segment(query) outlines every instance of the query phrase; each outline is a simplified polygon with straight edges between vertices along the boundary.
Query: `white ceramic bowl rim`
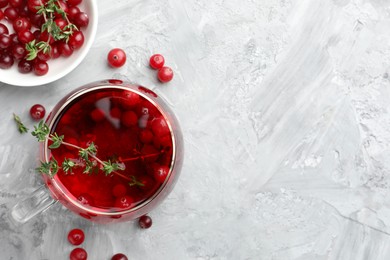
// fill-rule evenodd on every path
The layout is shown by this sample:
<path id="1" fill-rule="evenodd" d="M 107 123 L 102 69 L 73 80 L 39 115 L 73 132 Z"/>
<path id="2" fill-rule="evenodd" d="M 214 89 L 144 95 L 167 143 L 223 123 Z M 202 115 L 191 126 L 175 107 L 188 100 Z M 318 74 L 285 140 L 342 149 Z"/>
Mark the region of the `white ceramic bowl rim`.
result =
<path id="1" fill-rule="evenodd" d="M 96 0 L 84 0 L 80 5 L 80 10 L 85 11 L 89 16 L 89 26 L 83 31 L 85 38 L 85 42 L 81 49 L 75 51 L 72 56 L 66 58 L 62 57 L 48 62 L 49 66 L 49 72 L 43 76 L 36 76 L 33 72 L 26 74 L 21 74 L 17 68 L 17 60 L 12 67 L 12 68 L 4 70 L 0 68 L 0 81 L 4 83 L 17 86 L 28 87 L 43 85 L 53 82 L 65 76 L 78 66 L 86 56 L 94 41 L 97 29 L 98 19 L 98 13 Z"/>

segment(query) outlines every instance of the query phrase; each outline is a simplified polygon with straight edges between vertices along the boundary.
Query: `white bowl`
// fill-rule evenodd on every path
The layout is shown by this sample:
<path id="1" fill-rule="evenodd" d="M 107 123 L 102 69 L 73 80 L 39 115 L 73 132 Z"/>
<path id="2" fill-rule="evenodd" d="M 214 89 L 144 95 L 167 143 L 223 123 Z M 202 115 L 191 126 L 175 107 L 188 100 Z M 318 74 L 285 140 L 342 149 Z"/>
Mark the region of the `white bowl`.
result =
<path id="1" fill-rule="evenodd" d="M 17 60 L 11 68 L 7 69 L 0 69 L 0 81 L 12 85 L 27 87 L 42 85 L 55 81 L 65 76 L 78 66 L 85 57 L 91 47 L 95 37 L 97 29 L 98 17 L 97 5 L 96 0 L 83 0 L 79 6 L 80 10 L 89 15 L 89 24 L 86 29 L 82 29 L 85 39 L 83 46 L 78 50 L 77 50 L 69 57 L 60 57 L 54 60 L 48 60 L 49 68 L 48 73 L 42 76 L 38 76 L 33 73 L 23 74 L 19 72 L 18 73 Z"/>

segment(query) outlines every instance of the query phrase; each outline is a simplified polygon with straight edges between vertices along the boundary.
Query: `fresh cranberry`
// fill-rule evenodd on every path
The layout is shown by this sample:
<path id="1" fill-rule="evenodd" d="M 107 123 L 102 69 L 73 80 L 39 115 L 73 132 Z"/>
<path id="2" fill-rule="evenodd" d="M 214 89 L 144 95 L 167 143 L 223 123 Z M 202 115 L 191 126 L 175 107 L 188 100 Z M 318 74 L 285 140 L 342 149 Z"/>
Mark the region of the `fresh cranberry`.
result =
<path id="1" fill-rule="evenodd" d="M 123 108 L 128 109 L 133 107 L 139 103 L 140 103 L 141 99 L 139 95 L 138 94 L 131 91 L 122 91 L 120 95 L 121 101 L 121 106 L 122 104 Z"/>
<path id="2" fill-rule="evenodd" d="M 169 134 L 170 131 L 166 121 L 164 118 L 161 117 L 153 119 L 152 124 L 151 122 L 151 126 L 153 133 L 157 136 L 163 136 Z"/>
<path id="3" fill-rule="evenodd" d="M 125 195 L 126 196 L 118 197 L 115 201 L 115 207 L 123 209 L 130 208 L 134 202 L 134 199 L 132 197 Z"/>
<path id="4" fill-rule="evenodd" d="M 0 22 L 3 18 L 4 19 L 5 16 L 3 11 L 1 9 L 0 12 Z"/>
<path id="5" fill-rule="evenodd" d="M 6 7 L 8 5 L 8 1 L 10 0 L 0 0 L 0 8 Z"/>
<path id="6" fill-rule="evenodd" d="M 108 54 L 107 58 L 108 62 L 112 67 L 116 68 L 120 67 L 124 65 L 126 61 L 126 55 L 124 51 L 122 49 L 118 48 L 113 48 Z"/>
<path id="7" fill-rule="evenodd" d="M 11 46 L 12 42 L 10 37 L 8 36 L 10 35 L 4 34 L 0 34 L 0 48 L 2 49 L 6 49 Z"/>
<path id="8" fill-rule="evenodd" d="M 34 72 L 37 76 L 42 76 L 46 74 L 47 74 L 48 70 L 49 70 L 49 66 L 48 66 L 47 62 L 39 60 L 37 60 L 34 64 L 33 66 Z"/>
<path id="9" fill-rule="evenodd" d="M 154 137 L 153 133 L 149 130 L 147 129 L 143 129 L 139 134 L 139 138 L 141 142 L 147 144 L 152 142 Z"/>
<path id="10" fill-rule="evenodd" d="M 44 118 L 46 110 L 45 111 L 45 107 L 39 104 L 34 104 L 30 109 L 30 115 L 33 119 L 38 120 Z"/>
<path id="11" fill-rule="evenodd" d="M 4 24 L 0 23 L 0 35 L 3 34 L 8 34 L 9 32 L 8 28 Z"/>
<path id="12" fill-rule="evenodd" d="M 49 42 L 49 44 L 53 44 L 55 40 L 54 39 L 47 31 L 43 31 L 45 32 L 41 32 L 40 36 L 40 40 L 45 42 Z"/>
<path id="13" fill-rule="evenodd" d="M 48 50 L 46 53 L 42 51 L 41 50 L 38 54 L 38 59 L 43 61 L 47 61 L 50 60 L 52 55 L 51 54 L 51 47 L 49 52 Z"/>
<path id="14" fill-rule="evenodd" d="M 29 20 L 28 19 L 24 17 L 22 17 L 15 19 L 13 22 L 13 27 L 16 32 L 24 31 L 25 30 L 29 30 L 31 28 L 31 24 Z"/>
<path id="15" fill-rule="evenodd" d="M 114 254 L 116 255 L 112 256 L 111 260 L 128 260 L 127 256 L 121 253 L 117 253 L 119 254 Z"/>
<path id="16" fill-rule="evenodd" d="M 156 69 L 161 69 L 163 66 L 165 61 L 163 56 L 160 54 L 155 54 L 150 57 L 150 61 L 149 63 L 151 68 Z"/>
<path id="17" fill-rule="evenodd" d="M 126 195 L 127 191 L 127 189 L 125 185 L 118 183 L 120 184 L 115 185 L 112 190 L 112 194 L 116 197 L 122 197 Z"/>
<path id="18" fill-rule="evenodd" d="M 61 0 L 60 1 L 56 1 L 57 5 L 58 6 L 66 13 L 68 13 L 68 7 L 67 3 Z M 61 18 L 62 16 L 61 14 L 57 13 L 55 13 L 55 17 L 57 18 Z"/>
<path id="19" fill-rule="evenodd" d="M 23 0 L 10 0 L 8 1 L 10 6 L 15 7 L 21 7 L 23 3 Z"/>
<path id="20" fill-rule="evenodd" d="M 57 45 L 52 45 L 51 48 L 51 53 L 52 57 L 50 58 L 55 59 L 59 57 L 60 57 L 61 53 L 60 55 L 59 49 Z"/>
<path id="21" fill-rule="evenodd" d="M 62 30 L 63 30 L 63 28 L 67 25 L 67 21 L 65 19 L 61 18 L 56 18 L 54 21 L 58 27 Z"/>
<path id="22" fill-rule="evenodd" d="M 146 191 L 148 191 L 152 189 L 155 183 L 154 179 L 147 175 L 140 175 L 142 176 L 138 177 L 138 182 L 142 183 L 142 186 L 139 186 L 140 189 Z"/>
<path id="23" fill-rule="evenodd" d="M 12 33 L 14 34 L 10 34 L 10 36 L 12 44 L 18 44 L 19 42 L 18 38 L 16 33 Z"/>
<path id="24" fill-rule="evenodd" d="M 153 168 L 154 172 L 153 173 L 154 177 L 157 182 L 163 183 L 166 179 L 169 173 L 170 168 L 164 165 L 155 165 Z"/>
<path id="25" fill-rule="evenodd" d="M 29 16 L 31 24 L 38 28 L 42 28 L 41 27 L 44 22 L 44 18 L 43 16 L 39 14 L 31 13 Z"/>
<path id="26" fill-rule="evenodd" d="M 10 68 L 14 64 L 14 60 L 11 54 L 7 53 L 3 53 L 1 54 L 0 55 L 0 69 L 6 69 Z"/>
<path id="27" fill-rule="evenodd" d="M 71 6 L 70 8 L 69 6 L 68 13 L 68 18 L 72 20 L 73 20 L 76 15 L 76 14 L 80 13 L 80 9 L 76 6 Z"/>
<path id="28" fill-rule="evenodd" d="M 164 83 L 167 82 L 171 81 L 173 77 L 173 72 L 171 68 L 169 67 L 162 67 L 158 72 L 158 74 L 157 75 L 159 80 Z"/>
<path id="29" fill-rule="evenodd" d="M 38 9 L 42 4 L 41 5 L 41 0 L 28 0 L 27 2 L 27 6 L 30 12 L 35 13 L 39 10 Z"/>
<path id="30" fill-rule="evenodd" d="M 75 14 L 73 18 L 75 25 L 79 28 L 83 27 L 87 27 L 89 23 L 89 18 L 87 14 L 83 12 L 78 12 L 80 13 Z"/>
<path id="31" fill-rule="evenodd" d="M 21 44 L 17 44 L 13 45 L 11 50 L 12 54 L 14 57 L 14 58 L 19 60 L 24 58 L 25 57 L 27 52 L 23 45 Z"/>
<path id="32" fill-rule="evenodd" d="M 64 42 L 60 42 L 59 44 L 58 42 L 58 47 L 59 51 L 62 56 L 67 57 L 71 56 L 73 53 L 73 49 L 69 46 L 70 45 Z"/>
<path id="33" fill-rule="evenodd" d="M 22 60 L 20 60 L 18 64 L 18 71 L 23 74 L 30 73 L 32 71 L 33 67 L 33 65 L 31 61 L 28 61 L 24 59 Z"/>
<path id="34" fill-rule="evenodd" d="M 138 119 L 136 113 L 132 111 L 127 111 L 123 113 L 122 112 L 121 121 L 121 122 L 124 126 L 129 127 L 137 125 L 138 121 Z"/>
<path id="35" fill-rule="evenodd" d="M 113 118 L 120 119 L 122 111 L 121 113 L 121 110 L 117 107 L 113 107 L 110 111 L 110 116 Z"/>
<path id="36" fill-rule="evenodd" d="M 75 246 L 82 244 L 85 238 L 84 232 L 80 229 L 72 229 L 68 234 L 68 241 L 73 245 L 77 245 Z"/>
<path id="37" fill-rule="evenodd" d="M 161 150 L 159 149 L 170 147 L 172 145 L 172 141 L 170 135 L 167 135 L 163 136 L 155 137 L 153 141 L 153 145 L 158 149 Z"/>
<path id="38" fill-rule="evenodd" d="M 24 5 L 20 7 L 19 6 L 18 11 L 19 17 L 27 17 L 29 14 L 29 10 L 27 5 Z"/>
<path id="39" fill-rule="evenodd" d="M 93 121 L 98 122 L 102 121 L 106 117 L 105 113 L 102 109 L 98 108 L 95 108 L 91 113 L 91 117 Z"/>
<path id="40" fill-rule="evenodd" d="M 83 0 L 67 0 L 68 5 L 71 6 L 75 6 L 79 5 L 82 1 Z"/>
<path id="41" fill-rule="evenodd" d="M 4 10 L 4 14 L 6 18 L 10 21 L 12 21 L 19 17 L 19 15 L 17 9 L 14 7 L 8 7 Z"/>
<path id="42" fill-rule="evenodd" d="M 84 36 L 82 32 L 80 31 L 76 31 L 69 37 L 69 41 L 68 43 L 71 48 L 75 50 L 80 49 L 84 42 Z"/>
<path id="43" fill-rule="evenodd" d="M 144 215 L 140 217 L 138 222 L 140 227 L 143 229 L 147 229 L 151 227 L 152 225 L 152 220 L 149 216 L 145 215 Z"/>
<path id="44" fill-rule="evenodd" d="M 28 30 L 24 30 L 22 31 L 21 31 L 17 33 L 19 41 L 24 44 L 28 43 L 33 40 L 35 39 L 35 38 L 32 32 Z"/>
<path id="45" fill-rule="evenodd" d="M 70 260 L 87 260 L 87 256 L 88 256 L 87 252 L 82 248 L 76 248 L 72 250 L 70 254 Z"/>

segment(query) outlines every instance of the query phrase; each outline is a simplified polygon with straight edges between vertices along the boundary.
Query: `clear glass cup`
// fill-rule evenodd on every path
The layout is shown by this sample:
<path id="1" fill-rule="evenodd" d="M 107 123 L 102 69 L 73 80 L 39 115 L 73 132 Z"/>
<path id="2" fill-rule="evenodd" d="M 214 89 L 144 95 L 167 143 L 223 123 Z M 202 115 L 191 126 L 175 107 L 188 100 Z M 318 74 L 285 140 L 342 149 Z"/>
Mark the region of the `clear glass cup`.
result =
<path id="1" fill-rule="evenodd" d="M 121 156 L 112 159 L 126 168 L 107 175 L 101 170 L 102 166 L 99 162 L 94 161 L 95 170 L 83 175 L 80 171 L 65 174 L 61 171 L 52 177 L 42 174 L 45 185 L 37 190 L 26 199 L 15 205 L 11 212 L 12 219 L 19 223 L 23 223 L 45 210 L 58 201 L 75 213 L 87 219 L 101 223 L 105 223 L 132 220 L 147 213 L 160 204 L 173 188 L 179 176 L 183 160 L 183 143 L 182 134 L 176 117 L 164 100 L 151 90 L 139 85 L 118 80 L 106 80 L 88 84 L 73 91 L 66 96 L 57 104 L 49 115 L 46 121 L 51 133 L 61 131 L 66 132 L 64 141 L 72 143 L 84 148 L 90 144 L 85 142 L 89 138 L 93 139 L 94 135 L 85 133 L 99 129 L 96 140 L 100 142 L 96 156 L 113 153 Z M 40 146 L 40 158 L 42 162 L 47 162 L 54 157 L 60 164 L 65 157 L 74 157 L 78 152 L 77 148 L 60 146 L 62 150 L 49 149 L 50 141 L 46 140 Z M 161 167 L 166 167 L 168 174 L 161 180 Z M 150 134 L 140 137 L 143 130 L 153 133 L 153 141 L 150 140 Z M 139 103 L 126 99 L 135 95 L 139 97 Z M 81 162 L 80 170 L 84 169 L 80 158 L 72 158 L 76 162 Z M 129 159 L 122 159 L 122 154 L 132 154 Z M 67 121 L 66 115 L 72 115 L 72 121 Z M 83 114 L 90 115 L 92 119 L 88 118 Z M 90 130 L 84 132 L 84 126 Z M 107 119 L 102 119 L 104 112 Z M 95 110 L 101 110 L 99 115 Z M 136 124 L 133 123 L 135 114 Z"/>

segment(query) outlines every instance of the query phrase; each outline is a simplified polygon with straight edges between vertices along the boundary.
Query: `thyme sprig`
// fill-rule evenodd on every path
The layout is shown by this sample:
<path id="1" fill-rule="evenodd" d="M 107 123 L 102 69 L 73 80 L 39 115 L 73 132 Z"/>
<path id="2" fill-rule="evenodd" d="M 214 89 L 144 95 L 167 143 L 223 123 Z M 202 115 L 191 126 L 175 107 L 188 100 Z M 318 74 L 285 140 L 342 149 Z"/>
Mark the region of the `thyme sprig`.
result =
<path id="1" fill-rule="evenodd" d="M 62 7 L 59 0 L 48 0 L 45 4 L 40 0 L 40 6 L 37 6 L 37 14 L 43 16 L 45 22 L 41 25 L 41 33 L 47 32 L 48 34 L 47 41 L 41 41 L 37 42 L 34 40 L 26 44 L 27 55 L 26 58 L 28 60 L 33 60 L 37 57 L 39 52 L 47 53 L 51 53 L 51 48 L 50 43 L 51 37 L 56 41 L 63 41 L 67 43 L 69 41 L 69 37 L 73 34 L 73 32 L 78 30 L 77 26 L 69 21 L 66 13 Z M 56 24 L 55 19 L 56 15 L 60 15 L 66 20 L 67 24 L 62 29 Z"/>
<path id="2" fill-rule="evenodd" d="M 15 114 L 13 114 L 13 117 L 17 125 L 18 129 L 18 130 L 21 134 L 26 133 L 27 133 L 29 129 L 23 124 L 20 118 L 20 117 Z"/>

